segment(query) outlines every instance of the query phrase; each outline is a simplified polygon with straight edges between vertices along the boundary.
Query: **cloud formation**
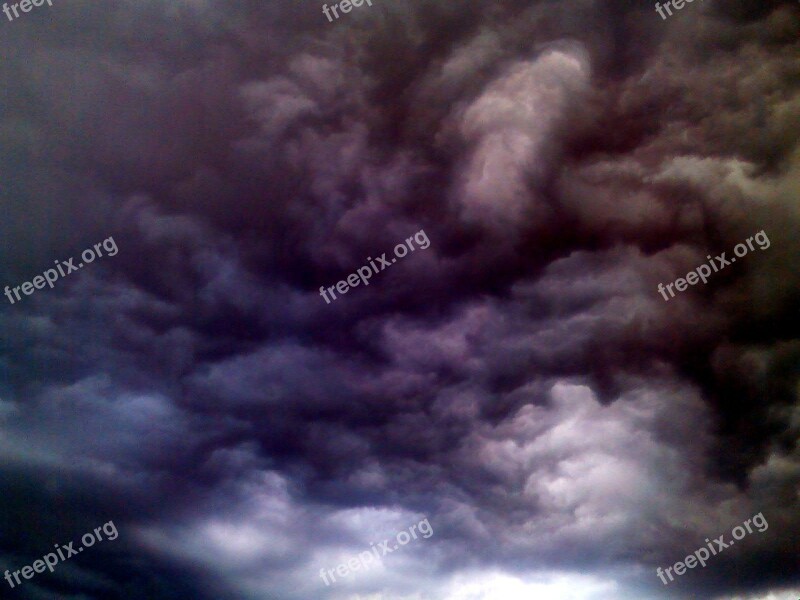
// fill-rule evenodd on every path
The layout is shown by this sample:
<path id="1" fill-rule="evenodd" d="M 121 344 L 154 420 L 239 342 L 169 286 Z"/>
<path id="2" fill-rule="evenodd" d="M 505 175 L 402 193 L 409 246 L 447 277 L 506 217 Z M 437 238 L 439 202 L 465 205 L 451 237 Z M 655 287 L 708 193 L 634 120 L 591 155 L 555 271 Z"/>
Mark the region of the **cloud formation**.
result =
<path id="1" fill-rule="evenodd" d="M 0 571 L 19 569 L 62 542 L 113 519 L 120 537 L 11 591 L 16 598 L 436 600 L 694 598 L 780 600 L 798 597 L 797 542 L 800 537 L 800 333 L 796 325 L 800 210 L 800 12 L 793 1 L 704 0 L 663 21 L 648 4 L 602 1 L 376 1 L 330 24 L 314 3 L 185 1 L 61 3 L 4 25 L 0 122 L 0 268 L 5 286 L 29 280 L 59 260 L 113 235 L 120 253 L 0 311 Z M 432 245 L 403 259 L 365 288 L 327 305 L 317 292 L 424 228 Z M 317 574 L 428 517 L 435 534 L 328 588 Z M 760 511 L 771 526 L 665 587 L 655 574 Z M 674 279 L 763 229 L 772 243 L 666 303 L 656 287 Z"/>

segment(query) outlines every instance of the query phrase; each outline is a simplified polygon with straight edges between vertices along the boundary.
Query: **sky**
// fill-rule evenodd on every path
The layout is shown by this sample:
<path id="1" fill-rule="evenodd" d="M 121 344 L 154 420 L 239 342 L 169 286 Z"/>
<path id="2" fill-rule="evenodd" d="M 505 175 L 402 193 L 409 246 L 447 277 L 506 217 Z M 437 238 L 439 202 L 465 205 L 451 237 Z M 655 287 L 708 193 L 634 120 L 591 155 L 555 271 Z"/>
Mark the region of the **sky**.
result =
<path id="1" fill-rule="evenodd" d="M 326 18 L 323 3 L 309 0 L 55 0 L 0 17 L 0 563 L 2 598 L 29 600 L 684 600 L 796 600 L 800 595 L 800 270 L 800 3 L 788 1 L 697 0 L 663 17 L 649 0 L 376 0 Z M 82 549 L 45 571 L 34 562 L 71 542 Z"/>

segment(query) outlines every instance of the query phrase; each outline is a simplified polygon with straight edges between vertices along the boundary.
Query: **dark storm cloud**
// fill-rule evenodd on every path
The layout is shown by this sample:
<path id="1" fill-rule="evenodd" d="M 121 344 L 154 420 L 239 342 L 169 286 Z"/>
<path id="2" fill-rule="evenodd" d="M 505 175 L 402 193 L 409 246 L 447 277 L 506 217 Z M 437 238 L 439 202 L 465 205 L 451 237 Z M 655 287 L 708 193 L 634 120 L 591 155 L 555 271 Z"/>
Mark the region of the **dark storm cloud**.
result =
<path id="1" fill-rule="evenodd" d="M 0 516 L 0 568 L 15 570 L 112 518 L 121 538 L 10 592 L 20 598 L 280 598 L 483 600 L 498 598 L 790 598 L 795 586 L 800 472 L 798 386 L 798 196 L 800 192 L 798 11 L 792 2 L 695 1 L 664 22 L 646 2 L 372 2 L 329 24 L 317 4 L 189 0 L 56 4 L 3 26 L 0 180 L 0 272 L 12 287 L 113 234 L 120 253 L 0 311 Z M 380 566 L 326 588 L 317 575 L 426 516 L 436 534 L 385 558 Z M 665 588 L 654 574 L 760 511 L 771 526 Z M 318 293 L 423 228 L 432 243 L 328 306 Z M 762 230 L 771 243 L 666 303 L 656 289 Z"/>

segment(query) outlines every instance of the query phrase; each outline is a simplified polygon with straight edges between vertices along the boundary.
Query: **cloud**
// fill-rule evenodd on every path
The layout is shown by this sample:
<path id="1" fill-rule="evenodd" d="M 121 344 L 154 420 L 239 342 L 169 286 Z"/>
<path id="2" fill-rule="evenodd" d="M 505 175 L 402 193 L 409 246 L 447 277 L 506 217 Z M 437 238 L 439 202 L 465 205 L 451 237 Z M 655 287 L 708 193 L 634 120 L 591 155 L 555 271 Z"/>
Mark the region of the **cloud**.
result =
<path id="1" fill-rule="evenodd" d="M 650 7 L 616 2 L 499 1 L 378 3 L 328 24 L 318 5 L 215 1 L 113 2 L 53 7 L 6 24 L 0 75 L 7 91 L 0 116 L 0 271 L 11 288 L 112 235 L 120 252 L 0 311 L 0 571 L 18 569 L 113 518 L 121 537 L 13 590 L 22 598 L 233 598 L 247 600 L 488 600 L 496 597 L 794 599 L 800 470 L 796 308 L 800 176 L 797 13 L 793 3 L 724 1 L 691 4 L 665 22 Z M 761 511 L 771 526 L 665 588 L 654 572 Z M 422 229 L 432 244 L 330 306 L 318 293 Z M 328 587 L 318 574 L 427 517 L 436 533 Z M 656 289 L 761 231 L 771 242 L 666 303 Z"/>

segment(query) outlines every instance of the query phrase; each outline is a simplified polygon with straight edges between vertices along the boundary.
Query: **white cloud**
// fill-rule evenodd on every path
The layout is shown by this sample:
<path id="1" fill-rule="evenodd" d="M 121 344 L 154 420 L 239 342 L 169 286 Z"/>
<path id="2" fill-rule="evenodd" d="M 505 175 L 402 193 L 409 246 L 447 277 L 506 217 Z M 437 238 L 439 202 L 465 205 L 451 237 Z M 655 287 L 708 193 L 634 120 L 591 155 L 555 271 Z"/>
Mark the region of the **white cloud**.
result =
<path id="1" fill-rule="evenodd" d="M 446 600 L 529 600 L 533 598 L 537 600 L 605 600 L 610 597 L 619 598 L 619 589 L 615 582 L 587 576 L 556 574 L 541 577 L 524 579 L 499 572 L 483 572 L 466 575 L 460 575 L 454 578 L 443 597 Z"/>
<path id="2" fill-rule="evenodd" d="M 795 588 L 781 591 L 770 592 L 765 595 L 760 594 L 756 595 L 740 596 L 742 595 L 730 596 L 719 596 L 714 600 L 797 600 L 800 596 L 800 588 Z"/>

